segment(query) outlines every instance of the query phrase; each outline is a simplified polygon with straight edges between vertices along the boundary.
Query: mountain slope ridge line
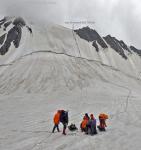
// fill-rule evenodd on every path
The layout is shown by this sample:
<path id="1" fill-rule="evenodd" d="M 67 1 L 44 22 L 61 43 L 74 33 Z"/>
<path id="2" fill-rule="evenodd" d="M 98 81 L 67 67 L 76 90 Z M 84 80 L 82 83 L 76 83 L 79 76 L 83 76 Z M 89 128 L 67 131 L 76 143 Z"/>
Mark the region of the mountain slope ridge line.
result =
<path id="1" fill-rule="evenodd" d="M 76 56 L 60 52 L 61 53 L 49 50 L 39 50 L 37 51 L 31 52 L 20 57 L 13 61 L 10 62 L 12 63 L 5 64 L 1 64 L 0 67 L 4 67 L 11 66 L 18 61 L 33 54 L 40 53 L 50 53 L 54 54 L 67 56 L 73 58 L 75 58 L 88 61 L 91 62 L 96 62 L 102 65 L 103 66 L 115 71 L 118 71 L 126 75 L 127 76 L 132 77 L 130 78 L 138 79 L 139 81 L 139 79 L 124 72 L 118 69 L 113 66 L 112 66 L 105 64 L 98 60 L 86 58 L 84 57 Z"/>
<path id="2" fill-rule="evenodd" d="M 12 65 L 12 63 L 14 63 L 21 59 L 23 59 L 25 57 L 29 56 L 33 54 L 40 53 L 50 53 L 54 54 L 63 55 L 74 58 L 76 58 L 84 60 L 97 62 L 101 64 L 102 65 L 109 67 L 113 67 L 114 66 L 110 66 L 102 63 L 101 61 L 87 58 L 83 57 L 77 56 L 72 55 L 60 52 L 61 53 L 50 50 L 39 50 L 37 51 L 31 52 L 20 57 L 13 61 L 11 61 L 11 63 L 5 64 L 1 64 L 0 66 L 7 66 Z M 116 67 L 115 70 L 118 70 Z"/>

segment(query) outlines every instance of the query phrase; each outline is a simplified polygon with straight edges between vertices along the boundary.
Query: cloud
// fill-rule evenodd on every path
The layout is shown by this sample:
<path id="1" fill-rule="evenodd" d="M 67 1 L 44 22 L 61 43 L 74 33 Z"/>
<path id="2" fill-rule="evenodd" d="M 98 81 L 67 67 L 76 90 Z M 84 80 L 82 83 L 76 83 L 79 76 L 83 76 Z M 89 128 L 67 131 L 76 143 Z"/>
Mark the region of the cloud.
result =
<path id="1" fill-rule="evenodd" d="M 121 34 L 121 38 L 123 37 L 126 42 L 127 40 L 129 44 L 133 44 L 141 48 L 141 44 L 140 42 L 141 36 L 140 32 L 141 32 L 140 26 L 141 22 L 141 18 L 139 16 L 141 15 L 141 11 L 138 9 L 141 8 L 141 3 L 137 0 L 125 0 L 121 2 L 119 1 L 116 6 L 112 8 L 112 18 L 111 22 L 113 21 L 114 24 L 112 28 L 116 30 L 112 32 L 115 32 L 119 38 Z"/>
<path id="2" fill-rule="evenodd" d="M 87 0 L 83 0 L 83 2 L 79 0 L 76 0 L 75 4 L 72 3 L 73 7 L 71 5 L 69 13 L 70 20 L 88 20 L 95 21 L 95 25 L 91 25 L 95 28 L 103 35 L 111 34 L 111 35 L 123 40 L 129 44 L 129 45 L 132 44 L 140 48 L 141 48 L 141 41 L 140 43 L 141 35 L 141 30 L 140 26 L 141 22 L 141 2 L 138 0 L 122 0 L 124 1 L 118 0 L 89 0 L 89 4 Z"/>
<path id="3" fill-rule="evenodd" d="M 0 5 L 0 15 L 17 16 L 22 16 L 34 22 L 38 22 L 43 23 L 52 22 L 65 25 L 65 26 L 72 27 L 72 25 L 64 23 L 70 21 L 83 22 L 74 26 L 79 27 L 83 26 L 88 25 L 96 29 L 103 35 L 111 34 L 112 35 L 127 42 L 128 44 L 132 44 L 136 46 L 141 48 L 141 41 L 140 43 L 141 36 L 140 32 L 141 32 L 140 26 L 141 22 L 141 4 L 140 0 L 122 0 L 124 1 L 118 0 L 75 0 L 1 0 Z M 90 22 L 95 22 L 95 24 L 90 24 Z M 84 21 L 89 23 L 84 24 Z"/>
<path id="4" fill-rule="evenodd" d="M 54 22 L 58 23 L 62 21 L 63 17 L 63 14 L 65 14 L 65 7 L 64 3 L 60 2 L 56 0 L 13 0 L 2 0 L 0 3 L 0 14 L 8 15 L 13 16 L 21 16 L 26 18 L 30 18 L 33 21 L 39 22 L 38 21 L 44 22 L 51 21 L 49 22 Z"/>

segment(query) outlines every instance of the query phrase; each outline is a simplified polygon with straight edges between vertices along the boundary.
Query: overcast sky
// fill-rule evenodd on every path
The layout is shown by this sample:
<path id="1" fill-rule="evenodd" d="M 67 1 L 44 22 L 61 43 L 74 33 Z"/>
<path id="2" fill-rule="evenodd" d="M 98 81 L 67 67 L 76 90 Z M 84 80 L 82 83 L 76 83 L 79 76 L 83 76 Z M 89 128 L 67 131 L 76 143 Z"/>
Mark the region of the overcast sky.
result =
<path id="1" fill-rule="evenodd" d="M 74 25 L 74 27 L 83 26 L 89 25 L 97 30 L 102 36 L 109 34 L 123 40 L 129 44 L 135 45 L 136 47 L 141 49 L 141 0 L 0 0 L 0 17 L 7 15 L 22 16 L 28 18 L 34 22 L 39 22 L 43 23 L 52 22 L 64 25 L 70 27 L 73 25 L 68 22 L 81 22 Z"/>

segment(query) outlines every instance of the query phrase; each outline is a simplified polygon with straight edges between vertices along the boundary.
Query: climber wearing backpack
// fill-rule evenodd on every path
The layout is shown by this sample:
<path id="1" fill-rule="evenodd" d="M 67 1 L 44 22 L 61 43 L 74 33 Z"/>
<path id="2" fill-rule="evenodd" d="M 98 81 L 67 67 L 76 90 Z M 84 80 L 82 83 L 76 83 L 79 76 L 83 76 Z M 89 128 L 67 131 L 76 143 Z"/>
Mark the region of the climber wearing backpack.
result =
<path id="1" fill-rule="evenodd" d="M 106 123 L 106 119 L 108 119 L 108 115 L 107 115 L 103 113 L 99 115 L 99 119 L 100 125 L 98 127 L 99 130 L 102 131 L 106 131 L 105 127 L 106 128 L 107 127 Z"/>
<path id="2" fill-rule="evenodd" d="M 57 131 L 60 132 L 59 127 L 60 117 L 60 113 L 61 113 L 59 109 L 54 116 L 54 120 L 53 118 L 54 122 L 54 126 L 52 132 L 53 134 L 55 130 L 57 127 Z"/>
<path id="3" fill-rule="evenodd" d="M 60 121 L 63 125 L 63 130 L 62 134 L 66 135 L 66 130 L 68 123 L 68 111 L 61 110 L 60 113 L 61 111 L 60 116 Z"/>
<path id="4" fill-rule="evenodd" d="M 82 121 L 80 125 L 81 131 L 83 132 L 87 132 L 87 125 L 90 118 L 89 117 L 87 113 L 85 113 L 85 116 L 84 116 Z"/>

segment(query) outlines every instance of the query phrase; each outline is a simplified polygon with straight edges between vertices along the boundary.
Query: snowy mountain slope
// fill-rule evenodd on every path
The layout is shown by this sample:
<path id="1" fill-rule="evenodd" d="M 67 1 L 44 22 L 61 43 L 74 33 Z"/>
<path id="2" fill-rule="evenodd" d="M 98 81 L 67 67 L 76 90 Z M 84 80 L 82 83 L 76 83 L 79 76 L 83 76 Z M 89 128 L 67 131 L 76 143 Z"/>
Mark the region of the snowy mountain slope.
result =
<path id="1" fill-rule="evenodd" d="M 69 55 L 81 57 L 89 59 L 96 60 L 100 61 L 100 62 L 109 66 L 113 66 L 115 68 L 123 71 L 131 75 L 133 75 L 137 77 L 138 73 L 141 71 L 139 65 L 141 61 L 140 56 L 132 50 L 133 55 L 126 50 L 124 50 L 128 58 L 127 60 L 122 58 L 118 53 L 109 46 L 105 49 L 101 48 L 102 47 L 98 44 L 100 48 L 98 53 L 95 49 L 90 42 L 85 41 L 79 37 L 76 33 L 69 29 L 56 25 L 49 25 L 51 26 L 44 27 L 34 26 L 32 27 L 33 33 L 34 34 L 30 34 L 26 27 L 22 27 L 22 35 L 19 47 L 16 49 L 11 43 L 11 46 L 9 50 L 5 55 L 1 57 L 0 63 L 3 64 L 9 63 L 17 58 L 35 51 L 53 51 L 53 52 L 69 54 Z M 9 55 L 11 59 L 6 59 Z"/>
<path id="2" fill-rule="evenodd" d="M 3 150 L 61 150 L 59 149 L 69 150 L 90 149 L 105 150 L 113 149 L 111 150 L 139 150 L 141 146 L 140 142 L 141 130 L 141 113 L 140 108 L 141 104 L 140 93 L 141 88 L 140 71 L 141 57 L 134 51 L 129 52 L 125 49 L 124 52 L 129 59 L 125 59 L 102 38 L 108 47 L 103 49 L 101 45 L 97 41 L 95 41 L 99 49 L 97 50 L 93 45 L 93 41 L 88 41 L 83 39 L 76 33 L 71 30 L 58 25 L 49 25 L 45 27 L 37 25 L 30 25 L 26 20 L 24 25 L 21 29 L 21 39 L 17 48 L 15 46 L 11 40 L 11 45 L 6 53 L 0 56 L 0 92 L 1 96 L 0 101 L 0 118 L 1 122 L 0 127 L 0 148 Z M 69 110 L 70 123 L 75 123 L 78 127 L 85 112 L 93 113 L 98 121 L 98 114 L 102 112 L 109 114 L 107 133 L 100 133 L 93 137 L 87 136 L 79 131 L 75 133 L 67 132 L 68 136 L 64 137 L 61 133 L 50 134 L 53 126 L 52 119 L 54 112 L 59 109 L 64 109 Z M 12 23 L 7 27 L 6 31 L 3 31 L 4 24 L 1 20 L 0 36 L 14 28 Z M 28 30 L 32 28 L 32 33 Z M 11 21 L 15 21 L 13 17 Z M 60 125 L 61 131 L 63 127 Z M 0 45 L 2 47 L 4 43 Z"/>

